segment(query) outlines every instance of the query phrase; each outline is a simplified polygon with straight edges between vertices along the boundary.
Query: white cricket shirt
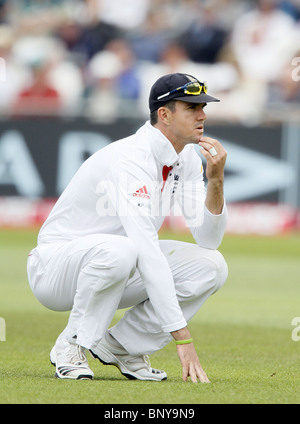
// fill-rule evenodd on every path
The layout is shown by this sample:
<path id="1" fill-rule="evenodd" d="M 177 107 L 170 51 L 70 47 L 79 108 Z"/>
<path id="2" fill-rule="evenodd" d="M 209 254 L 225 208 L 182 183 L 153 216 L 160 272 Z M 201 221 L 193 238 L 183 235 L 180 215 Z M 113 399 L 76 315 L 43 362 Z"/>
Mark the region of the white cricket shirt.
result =
<path id="1" fill-rule="evenodd" d="M 114 142 L 97 152 L 84 162 L 62 194 L 41 229 L 38 239 L 38 244 L 63 242 L 93 234 L 114 234 L 126 236 L 136 244 L 139 253 L 138 262 L 138 269 L 143 280 L 150 300 L 164 332 L 175 331 L 186 326 L 186 322 L 184 318 L 176 296 L 172 274 L 166 259 L 160 249 L 157 234 L 165 218 L 169 215 L 175 200 L 180 205 L 187 224 L 191 230 L 196 242 L 202 247 L 216 249 L 223 238 L 227 219 L 227 210 L 225 204 L 221 215 L 212 215 L 204 205 L 206 193 L 203 178 L 202 162 L 192 145 L 187 145 L 180 154 L 177 154 L 170 141 L 148 121 L 134 135 Z"/>

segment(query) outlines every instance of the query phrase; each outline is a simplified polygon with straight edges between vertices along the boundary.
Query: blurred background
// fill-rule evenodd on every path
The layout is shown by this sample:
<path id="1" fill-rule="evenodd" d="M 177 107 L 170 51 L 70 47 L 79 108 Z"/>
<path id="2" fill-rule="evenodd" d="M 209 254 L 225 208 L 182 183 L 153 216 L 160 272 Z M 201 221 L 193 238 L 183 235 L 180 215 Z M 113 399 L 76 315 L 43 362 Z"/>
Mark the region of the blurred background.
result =
<path id="1" fill-rule="evenodd" d="M 300 219 L 300 0 L 39 0 L 0 0 L 0 227 L 40 226 L 44 221 L 55 201 L 83 161 L 98 149 L 115 140 L 133 134 L 148 118 L 148 97 L 151 86 L 161 75 L 176 72 L 189 73 L 208 83 L 209 93 L 221 99 L 220 103 L 207 107 L 206 135 L 218 138 L 227 150 L 225 193 L 230 212 L 228 233 L 274 235 L 300 231 Z M 177 211 L 165 224 L 171 229 L 186 229 Z"/>

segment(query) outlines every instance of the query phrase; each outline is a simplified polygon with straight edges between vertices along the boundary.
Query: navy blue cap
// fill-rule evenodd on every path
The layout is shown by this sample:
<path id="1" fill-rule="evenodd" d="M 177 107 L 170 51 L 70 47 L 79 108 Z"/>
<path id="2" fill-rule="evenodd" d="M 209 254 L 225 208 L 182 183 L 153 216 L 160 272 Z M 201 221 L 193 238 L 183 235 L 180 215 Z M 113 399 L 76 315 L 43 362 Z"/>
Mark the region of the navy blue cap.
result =
<path id="1" fill-rule="evenodd" d="M 151 113 L 167 103 L 171 100 L 177 100 L 192 103 L 198 103 L 196 104 L 221 101 L 203 92 L 198 95 L 189 94 L 185 94 L 181 91 L 173 93 L 160 99 L 157 99 L 161 96 L 169 92 L 190 82 L 197 82 L 201 83 L 198 79 L 188 74 L 179 73 L 175 73 L 171 74 L 168 74 L 161 77 L 154 83 L 151 89 L 149 97 L 149 108 Z"/>

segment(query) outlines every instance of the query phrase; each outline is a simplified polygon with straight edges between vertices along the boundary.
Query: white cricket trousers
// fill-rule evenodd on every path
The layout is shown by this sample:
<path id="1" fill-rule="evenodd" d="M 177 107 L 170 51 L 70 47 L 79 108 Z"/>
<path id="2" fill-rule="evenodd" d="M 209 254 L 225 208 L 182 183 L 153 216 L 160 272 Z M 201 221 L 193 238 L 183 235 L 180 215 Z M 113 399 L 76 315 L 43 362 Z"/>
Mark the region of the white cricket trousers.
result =
<path id="1" fill-rule="evenodd" d="M 30 286 L 37 299 L 47 308 L 58 311 L 71 311 L 67 326 L 63 333 L 69 339 L 76 335 L 78 344 L 88 349 L 95 348 L 109 327 L 117 309 L 128 308 L 123 317 L 110 331 L 117 341 L 132 355 L 149 354 L 161 349 L 173 339 L 170 333 L 163 332 L 150 301 L 137 268 L 138 252 L 133 242 L 126 237 L 116 235 L 94 234 L 68 242 L 53 244 L 41 244 L 29 253 L 27 269 Z M 177 296 L 186 321 L 189 322 L 209 296 L 216 292 L 225 283 L 228 272 L 226 262 L 219 251 L 202 248 L 194 244 L 170 240 L 161 240 L 160 244 L 162 252 L 166 257 L 173 275 Z"/>

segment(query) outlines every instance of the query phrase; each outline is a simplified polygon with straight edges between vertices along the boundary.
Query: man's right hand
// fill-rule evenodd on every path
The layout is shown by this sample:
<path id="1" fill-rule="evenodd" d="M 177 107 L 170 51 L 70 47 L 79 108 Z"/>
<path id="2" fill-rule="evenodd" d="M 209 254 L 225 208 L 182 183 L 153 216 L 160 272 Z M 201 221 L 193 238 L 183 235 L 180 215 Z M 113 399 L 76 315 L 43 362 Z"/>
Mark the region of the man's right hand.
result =
<path id="1" fill-rule="evenodd" d="M 192 383 L 197 383 L 199 378 L 200 382 L 204 383 L 208 383 L 210 382 L 200 363 L 195 349 L 193 343 L 188 343 L 190 344 L 177 345 L 177 351 L 182 367 L 182 375 L 183 381 L 187 381 L 190 376 Z"/>
<path id="2" fill-rule="evenodd" d="M 199 361 L 198 356 L 192 342 L 187 344 L 176 344 L 178 356 L 180 360 L 182 367 L 182 371 L 183 381 L 187 381 L 190 376 L 192 383 L 197 383 L 199 378 L 200 382 L 206 383 L 210 382 Z M 171 333 L 175 341 L 179 341 L 191 339 L 190 333 L 187 327 L 184 328 Z"/>

